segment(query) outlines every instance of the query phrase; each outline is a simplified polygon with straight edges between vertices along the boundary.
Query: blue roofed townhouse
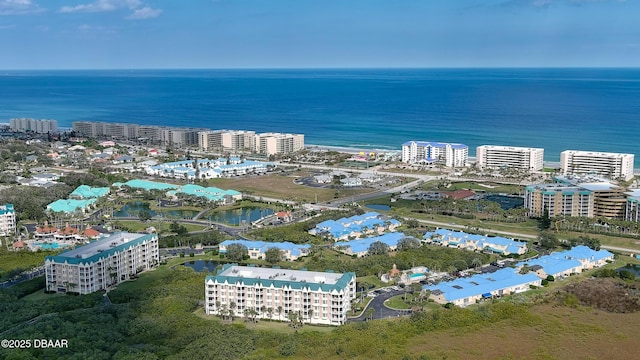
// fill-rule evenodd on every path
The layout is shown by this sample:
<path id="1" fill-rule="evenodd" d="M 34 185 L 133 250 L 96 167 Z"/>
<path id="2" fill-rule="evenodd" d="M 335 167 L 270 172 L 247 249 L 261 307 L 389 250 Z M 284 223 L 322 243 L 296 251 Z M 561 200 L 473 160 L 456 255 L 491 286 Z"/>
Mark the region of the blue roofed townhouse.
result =
<path id="1" fill-rule="evenodd" d="M 113 287 L 123 281 L 134 278 L 140 272 L 154 268 L 159 262 L 158 234 L 142 234 L 121 232 L 80 247 L 62 253 L 55 256 L 47 256 L 44 263 L 46 286 L 47 291 L 63 292 L 76 292 L 82 294 L 87 294 Z"/>
<path id="2" fill-rule="evenodd" d="M 436 302 L 441 304 L 450 303 L 462 307 L 479 302 L 484 299 L 527 291 L 532 286 L 540 286 L 543 279 L 550 275 L 558 279 L 590 269 L 602 266 L 613 259 L 614 255 L 606 250 L 595 251 L 585 246 L 578 246 L 566 251 L 554 253 L 518 263 L 514 268 L 501 269 L 492 273 L 477 274 L 467 278 L 459 278 L 454 280 L 433 285 L 427 285 L 422 288 L 431 292 L 430 297 Z M 525 264 L 529 267 L 530 271 L 525 274 L 519 273 Z"/>
<path id="3" fill-rule="evenodd" d="M 586 246 L 580 245 L 569 250 L 550 254 L 534 259 L 519 263 L 518 266 L 524 266 L 526 263 L 532 271 L 542 278 L 545 278 L 550 275 L 556 278 L 562 278 L 588 270 L 605 265 L 606 263 L 614 260 L 614 254 L 606 250 L 595 251 Z"/>
<path id="4" fill-rule="evenodd" d="M 313 229 L 309 230 L 310 235 L 326 235 L 337 241 L 342 240 L 354 239 L 363 236 L 379 235 L 389 231 L 393 232 L 401 225 L 400 221 L 388 217 L 375 212 L 369 212 L 364 214 L 336 220 L 327 220 L 316 225 Z"/>
<path id="5" fill-rule="evenodd" d="M 365 238 L 342 242 L 336 242 L 334 245 L 334 249 L 348 255 L 354 255 L 358 257 L 363 257 L 367 255 L 370 246 L 375 242 L 381 242 L 387 245 L 390 251 L 396 250 L 398 242 L 402 239 L 406 237 L 404 233 L 398 232 L 393 232 L 374 237 Z"/>
<path id="6" fill-rule="evenodd" d="M 356 297 L 356 273 L 342 273 L 303 271 L 274 268 L 267 268 L 247 266 L 239 266 L 235 264 L 225 264 L 215 276 L 207 276 L 205 280 L 205 314 L 210 315 L 223 315 L 231 311 L 237 315 L 242 315 L 247 310 L 254 310 L 259 318 L 288 321 L 290 312 L 296 314 L 307 324 L 343 325 L 346 321 L 348 312 L 351 308 L 351 301 Z"/>
<path id="7" fill-rule="evenodd" d="M 522 292 L 529 290 L 531 285 L 536 286 L 541 286 L 542 279 L 533 273 L 523 274 L 519 274 L 517 269 L 509 268 L 505 268 L 492 273 L 483 274 L 479 274 L 466 278 L 459 278 L 455 280 L 432 285 L 423 286 L 423 289 L 431 291 L 430 298 L 440 304 L 452 303 L 457 306 L 464 307 L 478 302 L 483 299 L 485 299 Z"/>
<path id="8" fill-rule="evenodd" d="M 521 255 L 526 253 L 528 249 L 527 243 L 503 237 L 491 237 L 483 235 L 470 234 L 460 231 L 455 231 L 447 229 L 438 229 L 435 231 L 426 233 L 423 238 L 424 243 L 454 248 L 464 249 L 472 251 L 480 251 L 490 253 L 494 253 L 506 256 L 511 255 Z"/>
<path id="9" fill-rule="evenodd" d="M 232 244 L 240 244 L 246 246 L 248 250 L 248 254 L 251 259 L 263 259 L 267 250 L 270 248 L 276 248 L 280 250 L 283 259 L 290 261 L 296 260 L 300 257 L 309 255 L 310 251 L 311 245 L 307 244 L 296 244 L 289 242 L 272 242 L 256 241 L 237 239 L 239 240 L 225 240 L 219 244 L 219 254 L 226 254 L 228 246 Z"/>

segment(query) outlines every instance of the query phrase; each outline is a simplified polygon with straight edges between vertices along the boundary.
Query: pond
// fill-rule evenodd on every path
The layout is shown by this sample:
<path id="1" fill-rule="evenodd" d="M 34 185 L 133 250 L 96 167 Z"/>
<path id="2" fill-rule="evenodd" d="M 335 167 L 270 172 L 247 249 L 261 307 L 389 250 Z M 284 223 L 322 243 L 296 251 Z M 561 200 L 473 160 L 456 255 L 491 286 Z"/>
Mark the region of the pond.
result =
<path id="1" fill-rule="evenodd" d="M 126 204 L 119 210 L 114 212 L 113 217 L 137 217 L 141 211 L 146 211 L 153 217 L 158 215 L 162 215 L 167 218 L 177 218 L 181 219 L 188 218 L 193 218 L 200 212 L 196 210 L 185 210 L 181 209 L 165 210 L 155 211 L 150 208 L 148 202 L 143 202 L 139 201 L 137 202 L 131 202 Z"/>
<path id="2" fill-rule="evenodd" d="M 233 225 L 248 224 L 262 218 L 273 214 L 274 210 L 268 208 L 248 207 L 230 210 L 217 211 L 207 217 L 209 221 Z"/>
<path id="3" fill-rule="evenodd" d="M 220 263 L 209 260 L 194 260 L 196 261 L 191 261 L 181 264 L 181 265 L 192 268 L 193 269 L 197 272 L 214 272 L 217 267 Z"/>
<path id="4" fill-rule="evenodd" d="M 381 210 L 386 211 L 391 210 L 391 207 L 389 205 L 377 204 L 367 204 L 366 207 L 372 209 L 377 210 Z"/>
<path id="5" fill-rule="evenodd" d="M 617 269 L 616 271 L 619 273 L 624 270 L 630 271 L 636 275 L 636 277 L 640 277 L 640 265 L 635 265 L 629 264 L 625 266 Z"/>
<path id="6" fill-rule="evenodd" d="M 490 201 L 498 203 L 503 210 L 507 210 L 517 208 L 522 208 L 524 205 L 524 198 L 516 196 L 500 195 L 491 194 L 484 196 L 484 199 Z"/>

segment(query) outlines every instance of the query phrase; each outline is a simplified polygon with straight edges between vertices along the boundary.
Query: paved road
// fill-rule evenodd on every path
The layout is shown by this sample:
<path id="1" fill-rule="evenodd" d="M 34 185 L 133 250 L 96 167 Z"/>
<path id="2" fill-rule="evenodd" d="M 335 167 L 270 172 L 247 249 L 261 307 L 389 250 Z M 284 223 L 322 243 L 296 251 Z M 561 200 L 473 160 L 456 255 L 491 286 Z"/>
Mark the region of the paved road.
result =
<path id="1" fill-rule="evenodd" d="M 374 311 L 373 315 L 373 319 L 380 319 L 394 317 L 403 316 L 411 314 L 411 310 L 396 310 L 388 308 L 384 305 L 384 301 L 394 296 L 399 295 L 405 292 L 401 290 L 399 291 L 393 291 L 379 295 L 371 300 L 367 307 L 359 317 L 351 318 L 347 321 L 365 321 L 367 317 L 367 310 L 372 308 Z"/>

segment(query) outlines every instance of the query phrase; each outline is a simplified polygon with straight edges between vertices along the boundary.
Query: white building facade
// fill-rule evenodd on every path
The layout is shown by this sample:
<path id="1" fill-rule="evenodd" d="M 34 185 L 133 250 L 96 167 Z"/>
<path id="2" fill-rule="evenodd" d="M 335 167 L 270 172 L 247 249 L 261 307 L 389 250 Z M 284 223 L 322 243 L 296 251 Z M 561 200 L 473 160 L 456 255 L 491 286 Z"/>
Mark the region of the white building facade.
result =
<path id="1" fill-rule="evenodd" d="M 585 174 L 592 174 L 604 176 L 613 179 L 621 179 L 625 181 L 633 179 L 634 175 L 633 171 L 634 167 L 634 154 L 613 153 L 586 151 L 568 150 L 561 152 L 560 159 L 561 168 L 564 175 Z"/>
<path id="2" fill-rule="evenodd" d="M 16 216 L 14 208 L 12 204 L 5 204 L 0 206 L 0 236 L 9 236 L 15 234 L 16 226 Z"/>
<path id="3" fill-rule="evenodd" d="M 348 312 L 351 308 L 351 301 L 356 297 L 356 273 L 337 273 L 302 271 L 283 269 L 240 266 L 233 264 L 227 264 L 214 276 L 207 276 L 205 282 L 205 313 L 209 315 L 222 315 L 231 311 L 237 316 L 242 316 L 246 310 L 254 310 L 258 318 L 289 321 L 293 313 L 304 322 L 312 324 L 341 325 L 346 322 Z"/>
<path id="4" fill-rule="evenodd" d="M 159 253 L 158 238 L 156 234 L 117 233 L 108 237 L 74 249 L 55 256 L 48 256 L 45 260 L 45 268 L 46 290 L 58 292 L 77 292 L 81 294 L 87 294 L 112 287 L 123 281 L 134 278 L 139 272 L 153 268 L 159 263 Z"/>
<path id="5" fill-rule="evenodd" d="M 507 146 L 483 145 L 476 148 L 476 156 L 477 166 L 482 169 L 487 168 L 494 168 L 507 167 L 520 169 L 528 171 L 540 171 L 543 169 L 544 149 L 540 148 L 513 147 Z"/>
<path id="6" fill-rule="evenodd" d="M 54 133 L 58 131 L 58 126 L 56 120 L 44 119 L 20 118 L 10 119 L 10 127 L 12 131 L 17 132 L 29 132 L 27 131 L 43 134 L 50 133 Z"/>
<path id="7" fill-rule="evenodd" d="M 423 163 L 428 164 L 432 163 L 441 164 L 450 167 L 459 167 L 466 166 L 468 159 L 468 146 L 463 144 L 434 142 L 426 141 L 409 141 L 402 144 L 402 162 L 411 164 L 414 163 Z"/>

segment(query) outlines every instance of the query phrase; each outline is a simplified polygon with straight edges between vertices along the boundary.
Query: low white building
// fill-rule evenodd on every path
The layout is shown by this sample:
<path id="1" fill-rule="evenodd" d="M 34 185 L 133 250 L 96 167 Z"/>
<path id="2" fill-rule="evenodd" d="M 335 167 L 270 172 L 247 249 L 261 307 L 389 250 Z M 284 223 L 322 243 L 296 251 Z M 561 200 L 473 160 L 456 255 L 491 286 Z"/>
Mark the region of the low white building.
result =
<path id="1" fill-rule="evenodd" d="M 64 292 L 77 292 L 81 294 L 87 294 L 112 287 L 123 281 L 136 277 L 139 272 L 153 268 L 159 263 L 159 253 L 158 238 L 156 234 L 139 234 L 122 232 L 60 254 L 55 256 L 49 256 L 45 258 L 45 278 L 47 291 Z"/>
<path id="2" fill-rule="evenodd" d="M 235 264 L 227 264 L 214 276 L 207 276 L 205 282 L 205 314 L 210 315 L 223 315 L 231 311 L 237 316 L 242 316 L 246 310 L 254 310 L 258 318 L 289 321 L 291 314 L 298 316 L 303 322 L 312 324 L 341 325 L 346 322 L 348 312 L 351 308 L 351 301 L 356 297 L 356 273 L 337 273 L 289 270 L 285 269 L 239 266 Z"/>

